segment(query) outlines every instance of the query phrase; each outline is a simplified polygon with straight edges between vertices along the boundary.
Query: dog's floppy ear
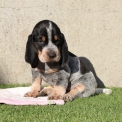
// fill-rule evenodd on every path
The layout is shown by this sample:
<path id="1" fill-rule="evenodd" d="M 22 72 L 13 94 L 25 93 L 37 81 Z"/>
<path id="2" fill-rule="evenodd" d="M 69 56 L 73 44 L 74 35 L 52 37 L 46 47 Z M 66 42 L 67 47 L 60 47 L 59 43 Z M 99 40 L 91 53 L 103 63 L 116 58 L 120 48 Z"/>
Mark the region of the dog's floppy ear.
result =
<path id="1" fill-rule="evenodd" d="M 61 67 L 64 67 L 67 62 L 68 62 L 69 56 L 68 48 L 65 38 L 63 34 L 61 34 L 61 38 L 63 43 L 62 44 L 61 49 L 60 53 L 61 51 Z"/>
<path id="2" fill-rule="evenodd" d="M 26 46 L 25 59 L 26 62 L 30 63 L 32 68 L 36 68 L 38 66 L 38 62 L 39 62 L 37 50 L 34 45 L 33 40 L 33 35 L 32 34 L 28 36 L 28 40 Z"/>

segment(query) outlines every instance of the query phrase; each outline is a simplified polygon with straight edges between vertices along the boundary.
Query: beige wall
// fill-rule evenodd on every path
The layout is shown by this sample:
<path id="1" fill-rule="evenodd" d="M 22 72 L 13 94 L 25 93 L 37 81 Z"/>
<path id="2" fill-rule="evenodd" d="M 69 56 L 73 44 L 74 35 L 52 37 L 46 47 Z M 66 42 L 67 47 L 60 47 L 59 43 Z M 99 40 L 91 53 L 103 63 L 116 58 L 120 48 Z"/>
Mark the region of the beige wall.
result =
<path id="1" fill-rule="evenodd" d="M 25 47 L 28 35 L 30 34 L 35 24 L 41 20 L 45 19 L 49 19 L 57 23 L 64 34 L 66 38 L 67 42 L 69 46 L 69 50 L 79 56 L 86 57 L 82 59 L 87 61 L 88 65 L 92 64 L 99 79 L 99 81 L 103 82 L 105 86 L 117 86 L 122 87 L 122 0 L 0 0 L 0 83 L 30 83 L 31 81 L 30 65 L 25 63 L 24 59 Z"/>

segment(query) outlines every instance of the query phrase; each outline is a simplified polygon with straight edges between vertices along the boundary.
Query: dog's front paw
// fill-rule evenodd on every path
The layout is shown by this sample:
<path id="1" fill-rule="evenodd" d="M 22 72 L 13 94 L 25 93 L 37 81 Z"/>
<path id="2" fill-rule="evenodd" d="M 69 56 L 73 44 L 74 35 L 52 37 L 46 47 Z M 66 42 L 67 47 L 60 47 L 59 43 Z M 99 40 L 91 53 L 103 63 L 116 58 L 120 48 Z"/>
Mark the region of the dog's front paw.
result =
<path id="1" fill-rule="evenodd" d="M 34 98 L 38 96 L 39 96 L 39 91 L 38 91 L 34 90 L 36 91 L 30 92 L 32 91 L 25 93 L 24 97 L 34 97 Z"/>
<path id="2" fill-rule="evenodd" d="M 73 99 L 71 95 L 69 94 L 65 94 L 63 98 L 65 102 L 66 101 L 72 101 Z"/>
<path id="3" fill-rule="evenodd" d="M 40 91 L 38 95 L 39 96 L 47 96 L 47 92 L 44 88 L 44 90 Z"/>
<path id="4" fill-rule="evenodd" d="M 54 94 L 56 95 L 50 95 L 48 96 L 48 100 L 60 100 L 58 99 L 62 100 L 63 99 L 62 95 L 58 95 Z"/>

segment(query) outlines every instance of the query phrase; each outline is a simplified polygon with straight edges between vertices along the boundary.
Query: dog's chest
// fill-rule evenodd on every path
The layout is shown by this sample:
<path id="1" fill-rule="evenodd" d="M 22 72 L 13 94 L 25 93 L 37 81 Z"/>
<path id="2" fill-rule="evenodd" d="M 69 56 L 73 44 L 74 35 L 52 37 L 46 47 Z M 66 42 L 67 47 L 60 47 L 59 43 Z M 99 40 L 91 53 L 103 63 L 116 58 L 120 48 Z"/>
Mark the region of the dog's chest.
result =
<path id="1" fill-rule="evenodd" d="M 56 83 L 59 79 L 59 73 L 51 73 L 49 74 L 41 74 L 41 78 L 47 83 L 51 85 L 55 85 Z"/>

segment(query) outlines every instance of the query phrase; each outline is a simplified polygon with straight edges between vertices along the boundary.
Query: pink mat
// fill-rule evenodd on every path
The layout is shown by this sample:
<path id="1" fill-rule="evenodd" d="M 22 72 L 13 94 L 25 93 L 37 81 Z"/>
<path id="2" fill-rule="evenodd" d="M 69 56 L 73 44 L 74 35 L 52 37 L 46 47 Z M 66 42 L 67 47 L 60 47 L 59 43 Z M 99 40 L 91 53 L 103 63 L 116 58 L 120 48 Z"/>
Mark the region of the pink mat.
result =
<path id="1" fill-rule="evenodd" d="M 0 103 L 3 103 L 11 105 L 47 105 L 51 104 L 64 105 L 64 100 L 48 100 L 46 95 L 46 97 L 39 97 L 35 98 L 31 97 L 23 97 L 23 96 L 26 92 L 30 91 L 30 88 L 32 87 L 17 87 L 15 88 L 10 88 L 4 89 L 0 89 Z"/>

